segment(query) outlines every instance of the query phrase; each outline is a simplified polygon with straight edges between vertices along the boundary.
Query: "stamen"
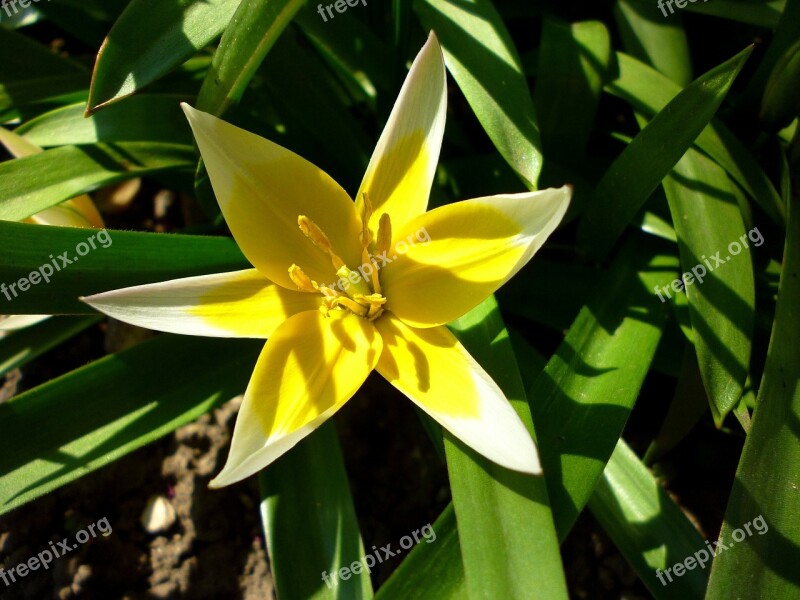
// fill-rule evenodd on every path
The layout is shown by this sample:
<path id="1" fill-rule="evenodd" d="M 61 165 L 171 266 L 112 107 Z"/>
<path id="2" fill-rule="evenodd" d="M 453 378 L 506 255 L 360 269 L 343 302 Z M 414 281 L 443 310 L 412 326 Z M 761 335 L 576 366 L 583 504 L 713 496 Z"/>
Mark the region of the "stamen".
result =
<path id="1" fill-rule="evenodd" d="M 329 239 L 321 229 L 314 222 L 304 215 L 298 215 L 298 224 L 303 234 L 311 240 L 317 247 L 330 256 L 334 269 L 338 269 L 344 266 L 344 262 L 334 253 Z"/>
<path id="2" fill-rule="evenodd" d="M 378 272 L 379 268 L 376 263 L 372 258 L 367 248 L 362 249 L 362 266 L 367 264 L 371 265 L 370 276 L 369 274 L 371 287 L 374 292 L 380 294 L 381 292 L 381 287 Z M 364 270 L 362 267 L 362 273 Z"/>
<path id="3" fill-rule="evenodd" d="M 382 314 L 383 310 L 383 305 L 388 301 L 385 297 L 378 293 L 376 293 L 366 296 L 358 294 L 354 295 L 354 300 L 359 303 L 369 303 L 369 310 L 366 316 L 369 320 L 373 320 Z"/>
<path id="4" fill-rule="evenodd" d="M 362 225 L 362 231 L 360 237 L 363 249 L 367 249 L 372 242 L 372 235 L 369 226 L 369 222 L 373 213 L 373 208 L 366 192 L 362 193 L 363 202 Z"/>
<path id="5" fill-rule="evenodd" d="M 288 269 L 291 280 L 301 291 L 308 292 L 317 292 L 319 287 L 316 283 L 307 276 L 298 265 L 292 263 L 292 266 Z"/>
<path id="6" fill-rule="evenodd" d="M 376 293 L 368 295 L 355 294 L 353 298 L 356 302 L 360 303 L 364 303 L 382 305 L 388 302 L 386 298 L 380 294 Z"/>
<path id="7" fill-rule="evenodd" d="M 340 296 L 335 299 L 336 303 L 345 307 L 352 311 L 355 314 L 362 317 L 367 316 L 369 311 L 369 307 L 359 304 L 353 300 L 346 297 Z"/>
<path id="8" fill-rule="evenodd" d="M 388 254 L 391 249 L 392 230 L 390 216 L 386 213 L 382 213 L 379 223 L 379 228 L 377 236 L 376 252 L 379 256 L 385 253 Z"/>

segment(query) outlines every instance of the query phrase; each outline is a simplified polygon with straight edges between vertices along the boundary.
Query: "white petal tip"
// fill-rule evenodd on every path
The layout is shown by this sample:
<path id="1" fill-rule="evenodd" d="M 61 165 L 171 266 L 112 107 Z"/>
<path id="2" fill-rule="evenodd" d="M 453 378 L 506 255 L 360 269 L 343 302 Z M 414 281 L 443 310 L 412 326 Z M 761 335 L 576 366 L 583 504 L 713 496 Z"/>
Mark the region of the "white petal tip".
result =
<path id="1" fill-rule="evenodd" d="M 208 489 L 221 489 L 221 488 L 226 486 L 227 484 L 219 481 L 219 477 L 217 477 L 209 482 L 208 485 Z"/>

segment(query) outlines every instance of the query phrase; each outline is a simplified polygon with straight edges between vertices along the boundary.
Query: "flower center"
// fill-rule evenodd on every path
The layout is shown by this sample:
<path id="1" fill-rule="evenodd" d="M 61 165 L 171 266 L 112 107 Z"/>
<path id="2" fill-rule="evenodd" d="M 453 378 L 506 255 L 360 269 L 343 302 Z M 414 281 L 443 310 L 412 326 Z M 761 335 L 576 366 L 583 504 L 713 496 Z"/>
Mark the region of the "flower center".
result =
<path id="1" fill-rule="evenodd" d="M 324 300 L 321 310 L 326 314 L 331 310 L 345 310 L 371 321 L 377 319 L 382 313 L 387 300 L 382 294 L 378 268 L 374 255 L 384 255 L 390 250 L 391 240 L 391 221 L 389 215 L 385 213 L 381 215 L 377 239 L 374 244 L 368 225 L 372 212 L 372 207 L 365 192 L 360 239 L 362 250 L 362 263 L 355 269 L 350 269 L 334 251 L 328 237 L 317 224 L 304 215 L 298 215 L 298 225 L 306 237 L 321 251 L 328 255 L 339 279 L 337 283 L 329 285 L 320 285 L 308 277 L 297 264 L 293 264 L 289 269 L 290 278 L 301 291 L 322 293 Z"/>

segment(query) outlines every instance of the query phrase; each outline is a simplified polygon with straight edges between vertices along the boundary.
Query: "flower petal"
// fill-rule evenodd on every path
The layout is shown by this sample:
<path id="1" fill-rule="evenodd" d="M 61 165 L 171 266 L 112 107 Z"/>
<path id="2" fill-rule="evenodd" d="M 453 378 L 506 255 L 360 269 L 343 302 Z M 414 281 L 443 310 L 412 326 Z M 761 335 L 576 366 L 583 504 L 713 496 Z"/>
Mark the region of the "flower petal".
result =
<path id="1" fill-rule="evenodd" d="M 259 471 L 282 455 L 336 412 L 358 389 L 375 366 L 382 351 L 382 341 L 371 322 L 348 313 L 332 310 L 327 318 L 318 311 L 298 313 L 279 327 L 267 343 L 257 363 L 237 419 L 228 460 L 222 472 L 211 482 L 210 487 L 220 487 L 234 483 Z"/>
<path id="2" fill-rule="evenodd" d="M 101 229 L 105 226 L 102 217 L 89 196 L 85 194 L 46 209 L 27 218 L 22 222 L 44 225 Z"/>
<path id="3" fill-rule="evenodd" d="M 417 56 L 406 78 L 388 121 L 376 147 L 356 198 L 356 204 L 360 215 L 363 208 L 363 192 L 367 193 L 374 210 L 369 227 L 375 232 L 381 214 L 389 213 L 394 228 L 401 227 L 412 218 L 425 212 L 440 151 L 446 116 L 446 78 L 442 52 L 435 34 L 431 32 L 427 42 Z"/>
<path id="4" fill-rule="evenodd" d="M 7 315 L 9 316 L 0 315 L 0 332 L 5 331 L 12 331 L 25 328 L 39 323 L 50 318 L 53 315 Z"/>
<path id="5" fill-rule="evenodd" d="M 374 322 L 383 339 L 384 349 L 377 367 L 378 372 L 451 433 L 476 451 L 504 467 L 528 473 L 540 473 L 541 469 L 535 445 L 527 430 L 497 385 L 472 357 L 449 330 L 444 327 L 413 329 L 389 313 Z"/>
<path id="6" fill-rule="evenodd" d="M 268 338 L 285 319 L 299 312 L 319 308 L 321 296 L 287 290 L 274 284 L 255 269 L 199 276 L 125 288 L 81 298 L 85 303 L 114 318 L 141 327 L 179 334 L 220 337 Z"/>
<path id="7" fill-rule="evenodd" d="M 408 223 L 394 238 L 394 250 L 380 274 L 384 292 L 388 300 L 386 308 L 408 324 L 417 327 L 429 327 L 443 324 L 460 317 L 495 291 L 525 265 L 555 229 L 566 212 L 571 195 L 571 187 L 565 187 L 528 193 L 480 198 L 449 204 L 419 216 Z"/>
<path id="8" fill-rule="evenodd" d="M 182 104 L 192 128 L 223 215 L 235 239 L 250 262 L 270 280 L 289 289 L 297 289 L 289 277 L 288 270 L 293 263 L 299 265 L 309 277 L 321 283 L 337 280 L 330 258 L 316 247 L 298 228 L 298 216 L 304 215 L 316 223 L 329 238 L 335 251 L 348 265 L 361 265 L 360 221 L 356 214 L 354 204 L 345 191 L 325 172 L 292 152 L 270 141 L 231 125 L 211 115 Z"/>

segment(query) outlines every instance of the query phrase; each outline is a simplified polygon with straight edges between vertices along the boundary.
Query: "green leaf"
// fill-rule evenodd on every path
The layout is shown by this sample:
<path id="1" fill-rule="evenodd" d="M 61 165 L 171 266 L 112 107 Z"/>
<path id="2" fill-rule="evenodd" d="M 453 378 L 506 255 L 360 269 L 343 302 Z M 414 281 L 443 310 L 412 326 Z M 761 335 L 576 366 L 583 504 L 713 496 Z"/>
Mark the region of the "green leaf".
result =
<path id="1" fill-rule="evenodd" d="M 381 587 L 375 596 L 376 600 L 407 600 L 411 598 L 427 598 L 439 600 L 462 600 L 468 597 L 455 514 L 452 503 L 447 506 L 432 526 L 437 538 L 434 543 L 417 544 L 406 557 L 398 568 Z"/>
<path id="2" fill-rule="evenodd" d="M 546 157 L 565 164 L 578 163 L 582 160 L 592 129 L 600 94 L 609 72 L 610 50 L 610 37 L 605 25 L 598 21 L 587 21 L 570 24 L 545 18 L 539 55 L 539 66 L 534 98 L 541 129 L 542 144 Z"/>
<path id="3" fill-rule="evenodd" d="M 766 85 L 761 107 L 760 118 L 773 132 L 787 127 L 800 113 L 800 60 L 800 39 L 779 58 Z"/>
<path id="4" fill-rule="evenodd" d="M 54 317 L 37 324 L 18 330 L 7 332 L 5 336 L 0 336 L 0 376 L 12 369 L 20 367 L 78 333 L 99 322 L 102 318 L 98 315 L 87 317 Z"/>
<path id="5" fill-rule="evenodd" d="M 592 513 L 642 581 L 657 600 L 701 598 L 706 588 L 708 573 L 699 564 L 679 577 L 661 572 L 688 557 L 705 560 L 707 569 L 712 558 L 705 548 L 705 542 L 681 509 L 659 485 L 653 476 L 624 441 L 620 440 L 589 502 Z"/>
<path id="6" fill-rule="evenodd" d="M 87 92 L 88 78 L 83 74 L 66 74 L 37 78 L 32 78 L 0 84 L 0 110 L 8 111 L 2 114 L 9 117 L 20 115 L 19 108 L 24 105 L 53 103 L 64 104 L 80 101 L 86 97 Z"/>
<path id="7" fill-rule="evenodd" d="M 55 53 L 48 47 L 21 33 L 0 28 L 0 52 L 4 57 L 24 56 L 26 60 L 5 60 L 0 62 L 0 82 L 7 84 L 15 80 L 36 79 L 51 77 L 70 73 L 88 75 L 88 70 L 82 65 Z"/>
<path id="8" fill-rule="evenodd" d="M 91 314 L 93 309 L 79 301 L 78 297 L 128 286 L 157 282 L 187 276 L 244 269 L 249 265 L 231 238 L 115 231 L 107 231 L 107 236 L 98 237 L 92 230 L 0 222 L 0 239 L 3 246 L 3 260 L 0 264 L 0 282 L 7 286 L 45 266 L 55 264 L 60 268 L 52 274 L 49 284 L 42 280 L 25 291 L 17 291 L 17 298 L 9 291 L 0 294 L 0 314 Z M 77 247 L 82 244 L 81 249 L 88 252 L 76 261 Z M 58 258 L 63 254 L 73 263 L 66 265 Z M 94 236 L 96 249 L 91 249 L 87 239 Z M 13 240 L 13 245 L 4 241 Z"/>
<path id="9" fill-rule="evenodd" d="M 537 598 L 567 598 L 566 584 L 544 478 L 514 472 L 499 466 L 481 456 L 445 431 L 445 445 L 452 495 L 459 526 L 461 548 L 470 598 L 528 599 L 532 588 L 537 590 Z M 451 325 L 460 341 L 500 387 L 532 434 L 533 426 L 522 382 L 508 335 L 494 298 L 490 297 L 475 309 Z"/>
<path id="10" fill-rule="evenodd" d="M 173 431 L 243 391 L 263 342 L 164 335 L 114 355 L 110 355 L 29 391 L 0 406 L 0 515 L 93 471 Z"/>
<path id="11" fill-rule="evenodd" d="M 249 0 L 239 5 L 221 39 L 212 63 L 198 95 L 197 108 L 220 117 L 231 103 L 238 103 L 247 86 L 266 55 L 305 0 Z"/>
<path id="12" fill-rule="evenodd" d="M 611 166 L 596 187 L 593 201 L 587 208 L 579 230 L 579 240 L 582 246 L 589 247 L 597 259 L 605 257 L 627 225 L 633 218 L 659 183 L 691 145 L 716 112 L 752 50 L 750 47 L 697 79 L 673 99 L 627 147 Z"/>
<path id="13" fill-rule="evenodd" d="M 102 144 L 83 146 L 63 146 L 33 155 L 0 163 L 0 220 L 21 220 L 58 203 L 101 186 L 166 170 L 191 166 L 197 160 L 193 147 L 173 144 L 142 142 L 128 142 L 116 144 Z"/>
<path id="14" fill-rule="evenodd" d="M 94 144 L 100 142 L 146 141 L 189 145 L 193 142 L 188 124 L 180 108 L 180 101 L 187 100 L 187 96 L 142 94 L 127 99 L 87 118 L 84 114 L 85 102 L 81 102 L 50 111 L 26 122 L 15 130 L 18 135 L 22 135 L 29 141 L 41 147 Z"/>
<path id="15" fill-rule="evenodd" d="M 774 322 L 763 376 L 750 432 L 746 440 L 720 534 L 720 542 L 731 547 L 718 555 L 713 565 L 707 598 L 715 599 L 736 597 L 746 588 L 753 597 L 770 598 L 791 598 L 796 596 L 799 583 L 797 567 L 800 556 L 800 526 L 796 508 L 800 477 L 800 355 L 797 351 L 797 333 L 800 329 L 800 313 L 796 310 L 800 300 L 800 205 L 796 196 L 789 201 L 787 235 Z M 769 530 L 748 535 L 741 528 L 758 517 L 762 518 Z M 738 528 L 742 534 L 734 537 Z"/>
<path id="16" fill-rule="evenodd" d="M 783 224 L 783 211 L 782 202 L 771 182 L 745 146 L 718 119 L 713 119 L 695 140 L 695 145 L 706 153 L 728 172 L 731 176 L 765 211 L 775 222 Z M 681 92 L 680 86 L 646 65 L 622 53 L 616 53 L 619 76 L 607 86 L 607 91 L 629 102 L 635 110 L 650 116 L 660 111 L 676 96 Z"/>
<path id="17" fill-rule="evenodd" d="M 25 60 L 0 60 L 0 116 L 4 121 L 21 116 L 20 107 L 33 103 L 52 101 L 71 95 L 84 96 L 89 84 L 89 74 L 87 69 L 81 65 L 55 54 L 47 47 L 38 43 L 24 35 L 0 27 L 0 57 L 25 57 Z"/>
<path id="18" fill-rule="evenodd" d="M 688 85 L 692 80 L 692 69 L 687 37 L 683 27 L 680 14 L 666 20 L 658 10 L 653 10 L 653 2 L 644 3 L 639 0 L 617 0 L 613 10 L 615 19 L 621 34 L 623 46 L 628 53 L 645 63 L 649 64 L 682 87 Z"/>
<path id="19" fill-rule="evenodd" d="M 562 541 L 588 500 L 614 449 L 652 363 L 668 313 L 666 306 L 657 300 L 652 291 L 655 285 L 662 285 L 674 277 L 677 260 L 660 249 L 670 245 L 639 233 L 625 245 L 609 271 L 591 295 L 589 303 L 583 308 L 555 353 L 529 390 L 528 396 L 538 436 L 538 445 L 546 478 L 558 536 Z"/>
<path id="20" fill-rule="evenodd" d="M 714 0 L 708 3 L 702 2 L 691 3 L 686 6 L 687 11 L 723 18 L 770 29 L 774 29 L 777 25 L 786 4 L 786 0 L 767 0 L 763 1 L 743 0 Z"/>
<path id="21" fill-rule="evenodd" d="M 717 427 L 741 399 L 749 367 L 755 314 L 755 288 L 750 245 L 755 242 L 748 235 L 764 241 L 757 228 L 747 232 L 730 181 L 724 171 L 712 161 L 691 148 L 663 182 L 677 235 L 684 281 L 698 363 Z M 673 287 L 659 293 L 660 299 L 676 293 Z"/>
<path id="22" fill-rule="evenodd" d="M 789 48 L 800 36 L 800 0 L 790 0 L 786 4 L 769 45 L 755 73 L 750 79 L 748 85 L 737 106 L 737 110 L 742 113 L 748 113 L 748 117 L 757 110 L 757 106 L 763 95 L 768 80 L 775 69 L 776 64 Z"/>
<path id="23" fill-rule="evenodd" d="M 241 0 L 132 0 L 111 29 L 99 52 L 92 78 L 87 112 L 91 113 L 110 103 L 132 94 L 161 77 L 188 59 L 222 33 Z"/>
<path id="24" fill-rule="evenodd" d="M 392 62 L 392 55 L 389 46 L 375 34 L 373 30 L 359 19 L 351 18 L 336 19 L 326 22 L 322 20 L 314 7 L 309 4 L 297 13 L 296 22 L 302 31 L 336 71 L 359 88 L 366 97 L 374 101 L 377 87 L 386 92 L 391 89 L 391 71 L 385 67 Z"/>
<path id="25" fill-rule="evenodd" d="M 519 57 L 501 17 L 489 0 L 475 0 L 467 4 L 456 4 L 442 0 L 415 0 L 414 8 L 427 28 L 435 31 L 442 45 L 447 67 L 497 150 L 520 177 L 529 189 L 536 189 L 542 165 L 540 134 L 532 98 L 521 68 Z"/>
<path id="26" fill-rule="evenodd" d="M 343 580 L 337 573 L 341 568 L 349 568 L 363 557 L 367 561 L 359 530 L 341 451 L 333 423 L 328 422 L 259 474 L 262 497 L 261 512 L 270 558 L 270 565 L 278 597 L 326 600 L 368 599 L 373 597 L 369 573 L 363 566 Z"/>

